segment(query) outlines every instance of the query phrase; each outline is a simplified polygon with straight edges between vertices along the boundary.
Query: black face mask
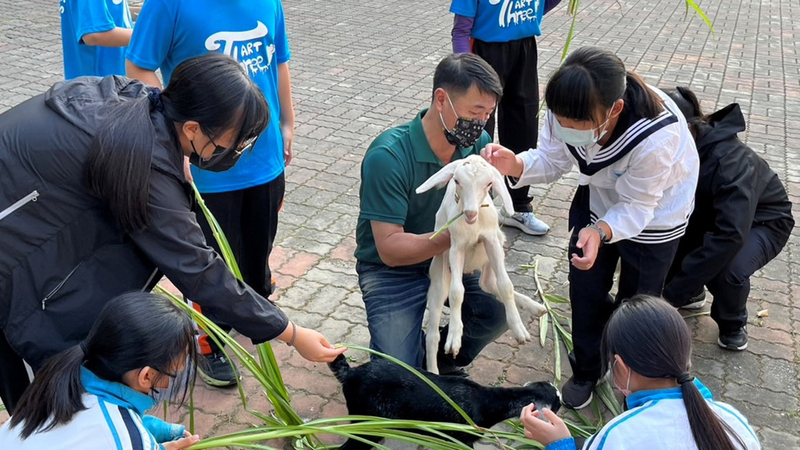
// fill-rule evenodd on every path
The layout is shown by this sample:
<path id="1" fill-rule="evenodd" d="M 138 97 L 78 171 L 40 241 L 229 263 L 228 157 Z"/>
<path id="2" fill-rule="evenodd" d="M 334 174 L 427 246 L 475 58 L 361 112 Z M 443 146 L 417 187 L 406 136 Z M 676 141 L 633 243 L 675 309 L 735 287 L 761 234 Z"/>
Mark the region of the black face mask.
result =
<path id="1" fill-rule="evenodd" d="M 216 172 L 221 172 L 229 170 L 237 163 L 243 152 L 228 149 L 217 145 L 211 157 L 207 160 L 203 160 L 200 156 L 195 147 L 193 141 L 190 141 L 193 151 L 189 156 L 190 163 L 201 169 Z"/>
<path id="2" fill-rule="evenodd" d="M 448 94 L 448 100 L 453 111 L 457 117 L 456 124 L 452 130 L 448 129 L 444 122 L 443 117 L 440 112 L 440 119 L 442 122 L 444 134 L 448 142 L 458 148 L 467 148 L 473 146 L 479 139 L 485 127 L 487 121 L 461 117 L 457 113 Z"/>

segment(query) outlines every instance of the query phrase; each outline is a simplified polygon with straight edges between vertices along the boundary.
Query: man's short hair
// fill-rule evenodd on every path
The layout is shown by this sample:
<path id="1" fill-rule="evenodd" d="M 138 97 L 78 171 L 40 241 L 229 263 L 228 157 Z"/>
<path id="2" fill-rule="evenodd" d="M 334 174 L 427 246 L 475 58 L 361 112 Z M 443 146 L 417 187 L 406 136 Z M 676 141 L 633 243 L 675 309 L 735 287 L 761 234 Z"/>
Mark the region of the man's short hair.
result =
<path id="1" fill-rule="evenodd" d="M 474 84 L 481 93 L 492 95 L 499 101 L 502 94 L 502 85 L 496 71 L 484 60 L 479 56 L 469 53 L 463 54 L 452 54 L 444 58 L 438 65 L 435 71 L 433 85 L 433 93 L 439 88 L 443 88 L 449 93 L 456 96 L 466 93 Z"/>

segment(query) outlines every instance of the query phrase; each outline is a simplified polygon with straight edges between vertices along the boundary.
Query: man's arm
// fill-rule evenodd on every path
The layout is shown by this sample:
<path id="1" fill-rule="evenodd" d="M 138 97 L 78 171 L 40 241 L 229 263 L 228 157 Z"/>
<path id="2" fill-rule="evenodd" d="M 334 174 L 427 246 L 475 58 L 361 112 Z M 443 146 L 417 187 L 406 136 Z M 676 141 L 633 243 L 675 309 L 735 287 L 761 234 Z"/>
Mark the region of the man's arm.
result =
<path id="1" fill-rule="evenodd" d="M 377 250 L 381 259 L 386 265 L 391 267 L 412 265 L 424 262 L 445 251 L 450 247 L 450 236 L 447 230 L 432 240 L 430 238 L 434 233 L 426 233 L 421 235 L 405 232 L 402 225 L 374 221 L 370 221 Z"/>
<path id="2" fill-rule="evenodd" d="M 83 43 L 90 46 L 113 47 L 127 47 L 130 42 L 133 29 L 116 27 L 110 30 L 96 33 L 89 33 L 82 36 Z"/>

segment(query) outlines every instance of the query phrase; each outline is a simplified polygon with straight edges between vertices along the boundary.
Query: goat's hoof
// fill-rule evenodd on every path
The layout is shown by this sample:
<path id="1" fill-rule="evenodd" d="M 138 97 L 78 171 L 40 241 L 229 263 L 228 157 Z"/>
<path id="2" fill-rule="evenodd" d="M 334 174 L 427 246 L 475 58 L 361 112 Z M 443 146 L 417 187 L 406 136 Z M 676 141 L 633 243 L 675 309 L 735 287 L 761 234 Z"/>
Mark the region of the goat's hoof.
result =
<path id="1" fill-rule="evenodd" d="M 453 355 L 453 356 L 457 356 L 460 350 L 461 344 L 461 339 L 454 339 L 451 341 L 449 337 L 444 347 L 445 353 Z"/>
<path id="2" fill-rule="evenodd" d="M 513 335 L 519 344 L 523 344 L 532 340 L 531 335 L 524 329 L 521 330 L 517 330 L 516 332 L 513 332 Z"/>

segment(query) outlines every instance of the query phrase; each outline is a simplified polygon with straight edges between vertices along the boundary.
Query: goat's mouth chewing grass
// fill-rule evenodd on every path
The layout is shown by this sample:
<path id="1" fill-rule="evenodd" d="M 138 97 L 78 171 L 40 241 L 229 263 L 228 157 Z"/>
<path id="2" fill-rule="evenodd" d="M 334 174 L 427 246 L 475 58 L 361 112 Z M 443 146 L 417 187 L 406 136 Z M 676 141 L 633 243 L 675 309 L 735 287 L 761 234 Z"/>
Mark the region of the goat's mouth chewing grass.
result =
<path id="1" fill-rule="evenodd" d="M 431 236 L 430 235 L 429 240 L 432 240 L 438 236 L 450 227 L 457 220 L 464 215 L 463 211 L 456 216 L 450 220 L 442 227 L 438 230 Z M 480 206 L 484 208 L 492 205 L 487 204 L 484 204 Z"/>

